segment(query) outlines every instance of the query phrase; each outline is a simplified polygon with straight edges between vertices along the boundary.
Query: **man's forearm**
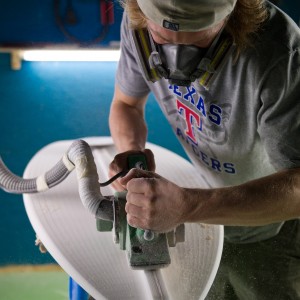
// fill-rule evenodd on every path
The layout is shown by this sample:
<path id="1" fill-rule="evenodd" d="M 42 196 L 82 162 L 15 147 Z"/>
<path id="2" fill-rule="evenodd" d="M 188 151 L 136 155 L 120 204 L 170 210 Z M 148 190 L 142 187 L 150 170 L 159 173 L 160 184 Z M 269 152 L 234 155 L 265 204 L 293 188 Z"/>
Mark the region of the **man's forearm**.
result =
<path id="1" fill-rule="evenodd" d="M 110 112 L 109 122 L 111 134 L 115 143 L 116 147 L 119 152 L 123 152 L 129 150 L 142 150 L 144 149 L 147 137 L 147 128 L 145 122 L 142 108 L 129 105 L 123 102 L 114 100 L 112 104 Z"/>
<path id="2" fill-rule="evenodd" d="M 294 169 L 286 170 L 237 186 L 208 190 L 187 189 L 186 192 L 187 205 L 189 206 L 189 212 L 186 217 L 188 222 L 201 222 L 215 224 L 251 226 L 258 226 L 300 217 L 300 167 Z"/>

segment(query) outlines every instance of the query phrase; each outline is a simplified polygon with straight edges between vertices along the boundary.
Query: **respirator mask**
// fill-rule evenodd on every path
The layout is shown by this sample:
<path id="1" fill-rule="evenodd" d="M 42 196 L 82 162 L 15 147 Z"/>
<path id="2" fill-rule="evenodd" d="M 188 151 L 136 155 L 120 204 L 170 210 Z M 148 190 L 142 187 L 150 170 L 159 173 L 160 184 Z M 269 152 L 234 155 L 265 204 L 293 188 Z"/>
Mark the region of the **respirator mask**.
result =
<path id="1" fill-rule="evenodd" d="M 178 44 L 180 45 L 170 44 L 156 44 L 156 50 L 152 51 L 150 55 L 149 60 L 150 67 L 156 69 L 159 75 L 163 78 L 168 79 L 170 84 L 181 86 L 189 86 L 199 75 L 199 64 L 201 60 L 206 52 L 206 49 L 202 49 L 195 46 L 190 45 L 186 45 Z"/>
<path id="2" fill-rule="evenodd" d="M 174 44 L 158 44 L 153 39 L 150 32 L 146 29 L 138 29 L 133 32 L 133 36 L 138 55 L 140 59 L 143 70 L 147 80 L 154 82 L 162 78 L 164 78 L 168 80 L 170 84 L 180 86 L 189 86 L 205 72 L 213 72 L 210 67 L 211 55 L 213 52 L 221 34 L 222 29 L 208 49 L 200 48 L 192 45 Z"/>

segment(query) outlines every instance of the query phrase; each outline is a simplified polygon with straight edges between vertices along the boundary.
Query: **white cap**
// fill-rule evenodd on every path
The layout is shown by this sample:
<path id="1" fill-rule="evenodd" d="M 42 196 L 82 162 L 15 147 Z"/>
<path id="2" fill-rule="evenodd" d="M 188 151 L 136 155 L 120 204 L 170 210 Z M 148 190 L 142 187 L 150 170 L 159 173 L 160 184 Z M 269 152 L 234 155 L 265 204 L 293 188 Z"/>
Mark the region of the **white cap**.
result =
<path id="1" fill-rule="evenodd" d="M 165 28 L 175 31 L 186 31 L 190 32 L 199 31 L 212 27 L 219 23 L 229 15 L 233 10 L 237 0 L 137 0 L 138 5 L 147 18 L 157 24 Z"/>

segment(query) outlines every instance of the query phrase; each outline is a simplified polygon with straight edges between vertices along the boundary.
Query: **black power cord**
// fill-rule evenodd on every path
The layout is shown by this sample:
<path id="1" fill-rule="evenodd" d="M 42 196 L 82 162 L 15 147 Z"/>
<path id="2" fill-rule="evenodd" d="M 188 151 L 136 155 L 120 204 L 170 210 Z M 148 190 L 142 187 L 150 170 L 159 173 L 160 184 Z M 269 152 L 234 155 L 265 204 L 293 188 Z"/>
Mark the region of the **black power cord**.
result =
<path id="1" fill-rule="evenodd" d="M 100 187 L 102 187 L 106 186 L 110 184 L 118 178 L 121 177 L 125 176 L 128 172 L 128 170 L 123 170 L 125 171 L 122 171 L 118 173 L 112 177 L 107 181 L 102 183 L 99 183 Z"/>

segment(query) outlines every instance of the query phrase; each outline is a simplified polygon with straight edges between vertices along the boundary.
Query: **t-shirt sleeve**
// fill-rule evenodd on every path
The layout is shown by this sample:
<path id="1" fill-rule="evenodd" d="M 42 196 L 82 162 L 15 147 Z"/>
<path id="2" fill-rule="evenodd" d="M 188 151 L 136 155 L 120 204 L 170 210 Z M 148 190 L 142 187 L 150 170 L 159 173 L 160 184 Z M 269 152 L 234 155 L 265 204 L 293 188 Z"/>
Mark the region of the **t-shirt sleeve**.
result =
<path id="1" fill-rule="evenodd" d="M 261 93 L 261 108 L 258 117 L 258 132 L 265 146 L 271 162 L 274 167 L 278 170 L 287 168 L 300 167 L 300 57 L 299 48 L 286 55 L 278 59 L 274 65 L 270 67 L 263 81 Z"/>
<path id="2" fill-rule="evenodd" d="M 150 92 L 149 88 L 143 76 L 142 71 L 139 65 L 136 50 L 133 46 L 132 38 L 130 30 L 128 24 L 128 18 L 125 12 L 121 23 L 121 54 L 117 69 L 116 78 L 116 82 L 123 93 L 129 96 L 136 97 L 142 97 L 146 95 Z"/>

